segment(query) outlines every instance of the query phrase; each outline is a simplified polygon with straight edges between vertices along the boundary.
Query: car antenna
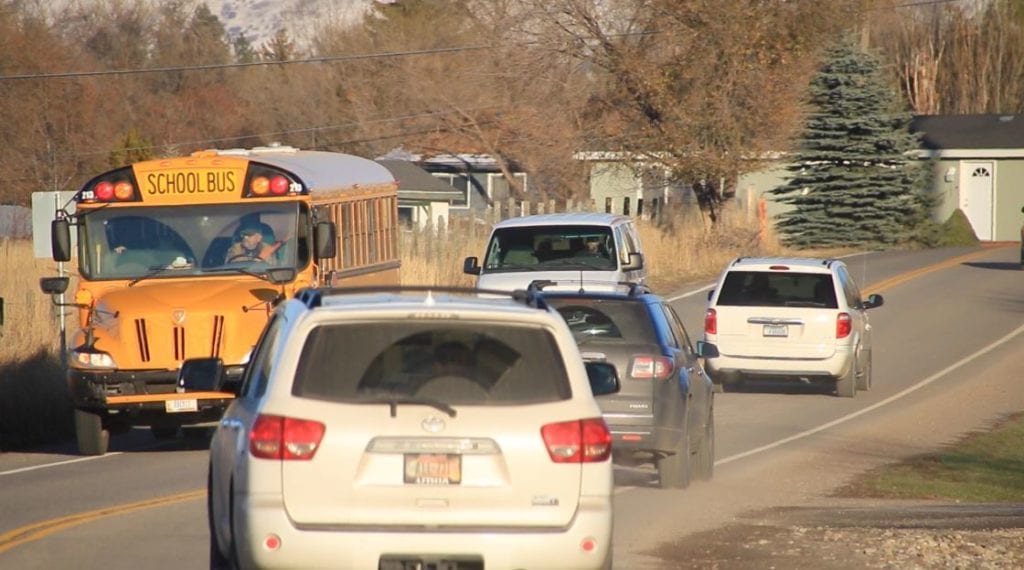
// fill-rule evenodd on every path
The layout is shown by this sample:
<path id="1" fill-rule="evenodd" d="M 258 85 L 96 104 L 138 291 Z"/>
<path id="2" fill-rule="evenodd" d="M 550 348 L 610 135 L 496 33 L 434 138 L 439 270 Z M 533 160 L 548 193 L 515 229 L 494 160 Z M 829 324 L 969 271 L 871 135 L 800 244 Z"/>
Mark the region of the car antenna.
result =
<path id="1" fill-rule="evenodd" d="M 583 279 L 584 281 L 583 273 L 583 269 L 579 269 L 580 275 L 580 280 L 579 278 L 580 287 L 578 293 L 580 294 L 584 294 L 585 292 Z"/>

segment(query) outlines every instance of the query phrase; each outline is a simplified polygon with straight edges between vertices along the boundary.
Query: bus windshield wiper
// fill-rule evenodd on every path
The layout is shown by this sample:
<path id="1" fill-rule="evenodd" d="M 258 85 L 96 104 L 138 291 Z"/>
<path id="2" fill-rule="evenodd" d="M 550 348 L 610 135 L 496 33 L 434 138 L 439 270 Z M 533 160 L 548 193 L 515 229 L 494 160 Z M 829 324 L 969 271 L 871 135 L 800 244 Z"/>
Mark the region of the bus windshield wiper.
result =
<path id="1" fill-rule="evenodd" d="M 247 275 L 258 278 L 265 281 L 269 281 L 266 272 L 256 272 L 240 267 L 222 267 L 220 268 L 207 269 L 202 271 L 203 274 L 220 273 L 234 273 Z"/>
<path id="2" fill-rule="evenodd" d="M 131 287 L 142 281 L 172 270 L 189 269 L 193 267 L 193 263 L 180 264 L 173 263 L 165 265 L 153 266 L 148 268 L 148 273 L 134 279 L 127 284 L 128 287 Z"/>

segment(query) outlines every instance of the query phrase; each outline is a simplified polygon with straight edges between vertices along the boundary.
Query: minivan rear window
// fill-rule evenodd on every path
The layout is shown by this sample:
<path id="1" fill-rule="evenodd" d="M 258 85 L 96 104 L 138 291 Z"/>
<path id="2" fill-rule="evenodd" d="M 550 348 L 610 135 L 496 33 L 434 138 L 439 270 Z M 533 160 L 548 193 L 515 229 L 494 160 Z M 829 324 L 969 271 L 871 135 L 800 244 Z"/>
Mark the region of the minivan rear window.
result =
<path id="1" fill-rule="evenodd" d="M 322 325 L 311 331 L 302 350 L 292 390 L 294 396 L 344 402 L 377 401 L 388 398 L 432 398 L 448 404 L 471 405 L 522 405 L 567 400 L 572 396 L 568 376 L 552 333 L 541 327 L 443 321 L 380 321 Z"/>
<path id="2" fill-rule="evenodd" d="M 716 305 L 723 306 L 805 307 L 834 309 L 838 307 L 834 284 L 831 274 L 823 273 L 803 273 L 791 271 L 770 272 L 766 271 L 747 271 L 737 270 L 727 272 Z"/>

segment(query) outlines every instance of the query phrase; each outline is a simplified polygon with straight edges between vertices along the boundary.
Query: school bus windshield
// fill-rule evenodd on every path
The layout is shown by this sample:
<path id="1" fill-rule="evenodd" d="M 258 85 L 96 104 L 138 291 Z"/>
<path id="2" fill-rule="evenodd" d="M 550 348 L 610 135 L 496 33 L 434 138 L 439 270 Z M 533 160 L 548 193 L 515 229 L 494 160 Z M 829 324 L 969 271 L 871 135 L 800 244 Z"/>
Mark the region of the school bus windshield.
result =
<path id="1" fill-rule="evenodd" d="M 83 214 L 79 231 L 80 271 L 89 280 L 132 279 L 149 276 L 156 272 L 162 277 L 221 275 L 232 269 L 260 273 L 271 267 L 291 267 L 302 270 L 309 262 L 309 248 L 298 229 L 306 224 L 309 209 L 300 203 L 277 203 L 149 207 L 98 208 Z"/>

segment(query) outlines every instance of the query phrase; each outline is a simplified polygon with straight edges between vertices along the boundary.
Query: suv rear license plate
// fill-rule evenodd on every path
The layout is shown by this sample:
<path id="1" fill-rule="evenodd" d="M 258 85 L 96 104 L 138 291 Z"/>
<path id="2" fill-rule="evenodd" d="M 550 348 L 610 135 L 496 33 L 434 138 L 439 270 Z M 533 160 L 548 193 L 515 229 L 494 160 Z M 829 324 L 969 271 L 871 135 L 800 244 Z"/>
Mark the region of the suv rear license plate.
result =
<path id="1" fill-rule="evenodd" d="M 768 337 L 788 337 L 788 325 L 780 324 L 767 324 L 763 326 L 763 336 Z"/>
<path id="2" fill-rule="evenodd" d="M 461 483 L 461 455 L 455 454 L 404 454 L 404 482 L 408 484 L 439 485 L 455 485 Z"/>
<path id="3" fill-rule="evenodd" d="M 165 409 L 167 413 L 192 412 L 198 411 L 197 399 L 174 399 L 165 401 Z"/>

